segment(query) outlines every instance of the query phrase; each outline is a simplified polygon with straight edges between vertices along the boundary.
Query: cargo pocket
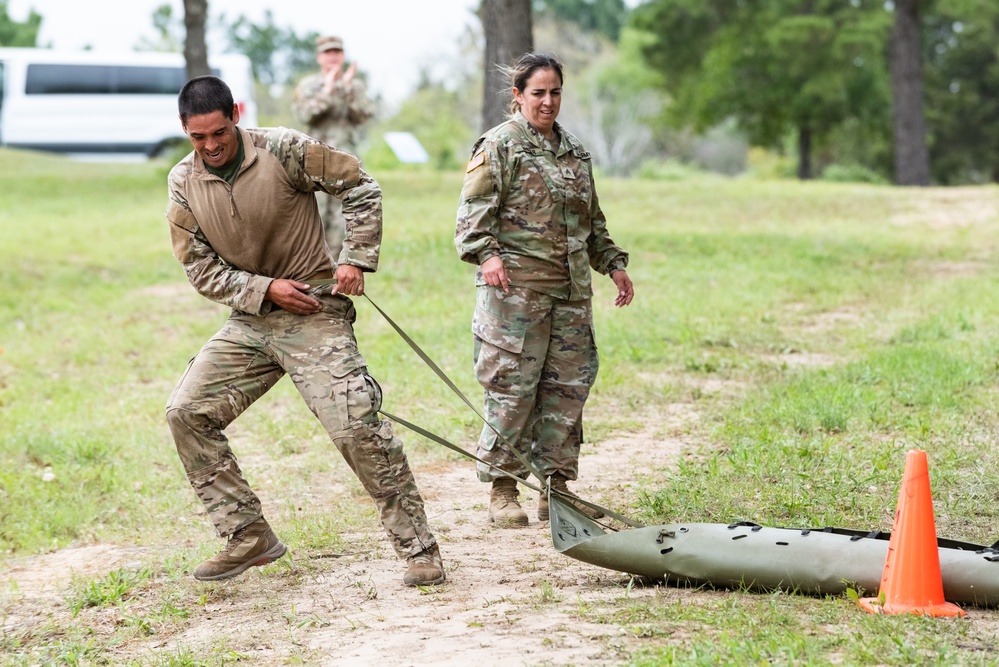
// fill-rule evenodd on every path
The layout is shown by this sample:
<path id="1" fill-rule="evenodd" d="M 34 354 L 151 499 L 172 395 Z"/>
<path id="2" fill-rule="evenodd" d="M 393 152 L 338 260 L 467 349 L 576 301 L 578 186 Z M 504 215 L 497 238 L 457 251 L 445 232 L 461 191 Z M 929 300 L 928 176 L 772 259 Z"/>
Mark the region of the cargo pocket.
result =
<path id="1" fill-rule="evenodd" d="M 480 305 L 475 310 L 472 323 L 472 332 L 474 336 L 491 345 L 510 353 L 519 355 L 523 350 L 524 341 L 526 334 L 526 324 L 506 320 L 488 311 Z"/>
<path id="2" fill-rule="evenodd" d="M 472 330 L 475 340 L 475 373 L 480 384 L 487 390 L 505 393 L 516 393 L 523 385 L 522 355 L 527 329 L 526 323 L 503 319 L 479 306 L 473 315 Z"/>
<path id="3" fill-rule="evenodd" d="M 368 375 L 364 373 L 357 373 L 348 377 L 340 379 L 333 383 L 334 400 L 337 402 L 339 410 L 345 417 L 347 426 L 352 426 L 359 423 L 369 423 L 377 420 L 375 413 L 376 406 L 375 397 L 371 389 L 371 384 L 367 381 Z"/>
<path id="4" fill-rule="evenodd" d="M 372 411 L 363 379 L 365 367 L 363 358 L 358 354 L 344 354 L 335 350 L 335 339 L 323 351 L 325 357 L 317 365 L 299 370 L 289 375 L 311 410 L 332 436 L 348 429 L 355 420 L 352 416 Z M 351 401 L 364 403 L 364 405 L 350 405 Z"/>
<path id="5" fill-rule="evenodd" d="M 379 422 L 378 411 L 381 406 L 381 390 L 376 381 L 366 373 L 359 373 L 335 384 L 334 391 L 340 390 L 344 392 L 344 407 L 349 425 L 360 423 L 372 424 Z"/>

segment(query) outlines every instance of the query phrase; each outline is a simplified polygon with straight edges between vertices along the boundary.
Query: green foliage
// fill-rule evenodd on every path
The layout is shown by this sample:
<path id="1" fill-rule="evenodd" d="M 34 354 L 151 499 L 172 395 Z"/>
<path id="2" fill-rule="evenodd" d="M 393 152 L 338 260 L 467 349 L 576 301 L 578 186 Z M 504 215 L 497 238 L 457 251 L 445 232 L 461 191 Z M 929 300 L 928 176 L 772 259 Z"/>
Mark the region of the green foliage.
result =
<path id="1" fill-rule="evenodd" d="M 139 50 L 146 50 L 168 52 L 183 52 L 185 28 L 182 16 L 175 16 L 173 6 L 169 4 L 162 4 L 155 8 L 152 15 L 152 24 L 156 34 L 156 38 L 151 40 L 145 37 L 141 37 L 136 47 Z"/>
<path id="2" fill-rule="evenodd" d="M 659 119 L 667 101 L 661 91 L 661 76 L 642 61 L 640 50 L 647 36 L 627 29 L 622 35 L 620 48 L 604 43 L 581 71 L 568 73 L 559 121 L 581 139 L 593 156 L 594 162 L 604 173 L 615 175 L 629 175 L 645 158 L 654 154 L 659 146 L 655 139 L 660 127 Z"/>
<path id="3" fill-rule="evenodd" d="M 951 0 L 934 3 L 924 15 L 924 30 L 923 37 L 926 109 L 932 169 L 935 182 L 946 184 L 991 182 L 999 180 L 999 130 L 995 122 L 999 114 L 999 54 L 994 47 L 999 37 L 999 6 L 987 0 Z"/>
<path id="4" fill-rule="evenodd" d="M 585 30 L 598 33 L 612 41 L 617 41 L 622 29 L 626 25 L 629 14 L 624 0 L 533 0 L 532 7 L 535 16 L 539 18 L 550 18 L 560 21 L 570 22 L 578 25 Z"/>
<path id="5" fill-rule="evenodd" d="M 747 159 L 747 174 L 753 177 L 764 179 L 789 179 L 795 177 L 795 165 L 793 159 L 779 152 L 765 150 L 757 147 L 749 149 Z"/>
<path id="6" fill-rule="evenodd" d="M 38 46 L 37 42 L 38 34 L 43 17 L 33 9 L 29 13 L 27 20 L 23 22 L 16 22 L 10 17 L 8 7 L 8 0 L 0 0 L 0 47 L 33 47 Z"/>
<path id="7" fill-rule="evenodd" d="M 883 184 L 887 184 L 890 182 L 884 176 L 866 167 L 855 164 L 849 165 L 831 164 L 824 169 L 821 176 L 822 180 L 838 182 L 849 182 Z"/>
<path id="8" fill-rule="evenodd" d="M 272 11 L 268 9 L 264 14 L 264 22 L 258 25 L 241 15 L 229 27 L 228 37 L 231 45 L 235 51 L 245 54 L 251 61 L 254 78 L 266 86 L 287 84 L 300 74 L 316 69 L 315 52 L 315 42 L 318 32 L 312 31 L 300 37 L 292 28 L 282 27 L 275 24 Z"/>
<path id="9" fill-rule="evenodd" d="M 879 3 L 789 0 L 765 3 L 735 3 L 726 1 L 654 0 L 635 10 L 634 25 L 652 37 L 643 51 L 650 64 L 662 73 L 675 103 L 669 115 L 678 126 L 692 123 L 701 130 L 734 116 L 754 144 L 766 147 L 779 147 L 789 132 L 807 133 L 821 145 L 839 125 L 854 117 L 887 130 L 885 110 L 890 108 L 887 66 L 883 54 L 891 17 Z"/>

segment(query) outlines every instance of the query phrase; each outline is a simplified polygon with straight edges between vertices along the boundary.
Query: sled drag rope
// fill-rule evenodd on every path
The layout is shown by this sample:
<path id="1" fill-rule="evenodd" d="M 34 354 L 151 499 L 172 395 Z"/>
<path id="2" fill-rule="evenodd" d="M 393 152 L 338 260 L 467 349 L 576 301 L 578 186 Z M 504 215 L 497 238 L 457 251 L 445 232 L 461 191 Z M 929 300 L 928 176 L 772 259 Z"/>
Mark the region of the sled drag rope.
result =
<path id="1" fill-rule="evenodd" d="M 431 440 L 469 458 L 489 466 L 529 488 L 539 492 L 547 492 L 561 495 L 560 492 L 548 489 L 548 483 L 530 461 L 511 444 L 481 413 L 455 384 L 423 350 L 396 322 L 365 293 L 364 296 L 389 324 L 436 375 L 455 393 L 516 457 L 540 483 L 540 487 L 533 483 L 503 471 L 473 454 L 441 437 L 406 420 L 382 410 L 378 411 L 387 418 L 402 425 Z M 609 517 L 634 528 L 641 528 L 645 526 L 612 510 L 574 496 L 570 501 L 582 504 L 592 509 L 600 510 Z"/>

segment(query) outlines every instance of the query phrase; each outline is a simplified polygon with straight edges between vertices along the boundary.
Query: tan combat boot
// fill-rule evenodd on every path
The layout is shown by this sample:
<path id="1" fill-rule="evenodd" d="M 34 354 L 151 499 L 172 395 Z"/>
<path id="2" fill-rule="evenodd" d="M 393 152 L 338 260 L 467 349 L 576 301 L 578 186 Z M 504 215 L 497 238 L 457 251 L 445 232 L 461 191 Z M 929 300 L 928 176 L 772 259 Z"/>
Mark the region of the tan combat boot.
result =
<path id="1" fill-rule="evenodd" d="M 518 501 L 518 491 L 515 479 L 508 477 L 501 477 L 493 480 L 490 497 L 489 516 L 490 521 L 505 527 L 527 526 L 529 522 L 527 515 L 522 509 Z"/>
<path id="2" fill-rule="evenodd" d="M 438 545 L 435 545 L 407 559 L 408 567 L 403 579 L 405 584 L 409 586 L 425 586 L 445 583 L 446 577 Z"/>
<path id="3" fill-rule="evenodd" d="M 572 498 L 577 498 L 579 497 L 569 491 L 567 485 L 567 480 L 561 475 L 556 473 L 551 476 L 551 486 L 554 491 L 559 491 L 565 496 Z M 564 498 L 562 499 L 586 516 L 592 519 L 602 518 L 604 515 L 601 511 L 593 509 L 581 503 L 575 502 Z M 538 516 L 540 521 L 549 521 L 549 505 L 547 495 L 543 490 L 539 497 Z"/>
<path id="4" fill-rule="evenodd" d="M 265 520 L 261 518 L 233 533 L 224 549 L 217 555 L 200 564 L 193 572 L 194 578 L 204 581 L 212 581 L 230 578 L 240 574 L 250 567 L 264 565 L 278 559 L 286 553 L 286 548 L 281 542 Z"/>

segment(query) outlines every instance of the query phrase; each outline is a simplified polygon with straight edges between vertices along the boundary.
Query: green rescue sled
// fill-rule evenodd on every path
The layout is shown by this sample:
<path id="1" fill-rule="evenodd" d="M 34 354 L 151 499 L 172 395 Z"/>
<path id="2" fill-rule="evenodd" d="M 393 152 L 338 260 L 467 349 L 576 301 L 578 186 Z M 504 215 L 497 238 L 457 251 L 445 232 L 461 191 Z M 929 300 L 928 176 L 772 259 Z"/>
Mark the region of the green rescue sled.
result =
<path id="1" fill-rule="evenodd" d="M 744 589 L 762 591 L 784 590 L 810 594 L 839 594 L 850 588 L 871 592 L 879 589 L 888 549 L 889 533 L 853 531 L 842 529 L 797 529 L 765 527 L 743 522 L 730 524 L 680 523 L 609 532 L 549 490 L 550 526 L 553 545 L 557 551 L 577 560 L 613 570 L 681 585 Z M 986 546 L 941 539 L 938 543 L 945 600 L 983 607 L 999 607 L 999 545 Z"/>

